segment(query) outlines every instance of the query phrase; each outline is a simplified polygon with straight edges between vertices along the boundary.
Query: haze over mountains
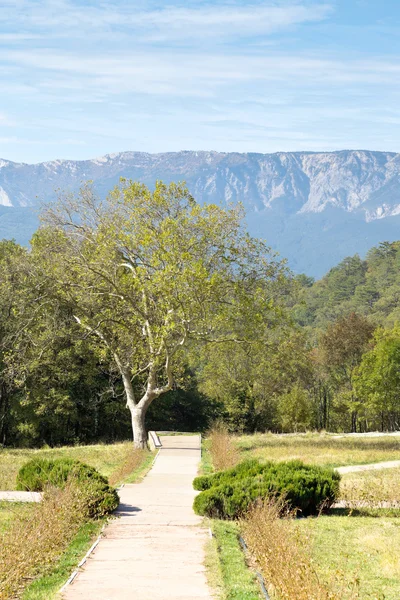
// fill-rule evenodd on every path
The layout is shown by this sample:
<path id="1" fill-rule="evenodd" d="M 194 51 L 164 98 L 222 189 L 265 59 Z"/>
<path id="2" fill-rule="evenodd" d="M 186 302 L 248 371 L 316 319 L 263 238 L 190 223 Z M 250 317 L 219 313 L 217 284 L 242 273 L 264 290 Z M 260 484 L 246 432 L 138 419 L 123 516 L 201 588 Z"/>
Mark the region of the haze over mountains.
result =
<path id="1" fill-rule="evenodd" d="M 26 245 L 38 224 L 36 210 L 40 202 L 56 198 L 56 189 L 76 191 L 85 180 L 93 180 L 96 189 L 102 197 L 123 177 L 139 180 L 151 186 L 158 179 L 169 181 L 185 180 L 195 198 L 201 202 L 217 202 L 223 204 L 242 201 L 246 209 L 248 225 L 252 234 L 265 238 L 272 247 L 289 260 L 289 265 L 296 271 L 319 277 L 346 256 L 358 253 L 362 255 L 372 246 L 382 241 L 400 239 L 400 153 L 357 151 L 320 152 L 301 152 L 266 154 L 202 152 L 188 151 L 173 153 L 152 154 L 137 152 L 124 152 L 84 161 L 58 160 L 32 165 L 0 160 L 0 238 L 13 238 Z"/>

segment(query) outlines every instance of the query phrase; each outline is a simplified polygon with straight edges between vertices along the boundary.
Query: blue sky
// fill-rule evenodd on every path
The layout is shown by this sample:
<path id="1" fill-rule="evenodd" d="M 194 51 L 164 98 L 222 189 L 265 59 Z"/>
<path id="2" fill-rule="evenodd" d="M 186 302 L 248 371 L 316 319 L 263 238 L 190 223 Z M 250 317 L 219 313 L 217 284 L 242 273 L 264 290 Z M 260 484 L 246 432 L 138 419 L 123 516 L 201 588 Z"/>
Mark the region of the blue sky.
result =
<path id="1" fill-rule="evenodd" d="M 195 1 L 55 0 L 0 0 L 0 157 L 17 161 L 36 162 L 58 158 L 82 159 L 125 150 L 155 152 L 189 150 L 248 151 L 261 152 L 355 148 L 400 151 L 400 2 L 396 0 L 363 0 Z"/>

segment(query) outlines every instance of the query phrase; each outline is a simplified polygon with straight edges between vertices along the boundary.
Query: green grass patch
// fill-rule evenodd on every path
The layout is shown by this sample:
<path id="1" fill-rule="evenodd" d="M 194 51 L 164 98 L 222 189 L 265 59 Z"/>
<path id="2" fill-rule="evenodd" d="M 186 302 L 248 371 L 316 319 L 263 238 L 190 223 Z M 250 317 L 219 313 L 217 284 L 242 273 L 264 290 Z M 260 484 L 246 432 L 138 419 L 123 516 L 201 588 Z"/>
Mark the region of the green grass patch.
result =
<path id="1" fill-rule="evenodd" d="M 64 584 L 99 534 L 105 521 L 101 520 L 85 523 L 81 528 L 60 559 L 54 566 L 51 573 L 42 576 L 27 587 L 22 596 L 22 600 L 51 600 L 56 597 L 60 589 Z"/>
<path id="2" fill-rule="evenodd" d="M 321 516 L 317 518 L 302 519 L 297 521 L 295 525 L 312 537 L 312 556 L 314 565 L 322 580 L 330 581 L 334 573 L 343 573 L 347 581 L 359 580 L 359 586 L 360 600 L 398 600 L 400 596 L 400 555 L 398 550 L 400 546 L 400 520 L 397 518 L 357 516 Z"/>
<path id="3" fill-rule="evenodd" d="M 246 458 L 257 458 L 263 460 L 284 461 L 298 459 L 306 463 L 334 467 L 339 466 L 374 463 L 395 460 L 400 460 L 400 437 L 389 436 L 375 437 L 343 437 L 327 434 L 310 433 L 305 435 L 295 435 L 261 434 L 238 436 L 234 438 L 242 460 Z"/>
<path id="4" fill-rule="evenodd" d="M 206 566 L 208 567 L 208 576 L 210 585 L 215 589 L 219 595 L 219 600 L 258 600 L 262 597 L 256 577 L 254 572 L 248 568 L 238 538 L 239 531 L 237 523 L 230 523 L 223 521 L 211 520 L 210 524 L 214 536 L 208 545 L 207 550 Z"/>
<path id="5" fill-rule="evenodd" d="M 214 471 L 211 453 L 209 447 L 210 443 L 209 440 L 203 437 L 202 440 L 202 446 L 201 461 L 199 469 L 199 475 L 211 475 Z"/>

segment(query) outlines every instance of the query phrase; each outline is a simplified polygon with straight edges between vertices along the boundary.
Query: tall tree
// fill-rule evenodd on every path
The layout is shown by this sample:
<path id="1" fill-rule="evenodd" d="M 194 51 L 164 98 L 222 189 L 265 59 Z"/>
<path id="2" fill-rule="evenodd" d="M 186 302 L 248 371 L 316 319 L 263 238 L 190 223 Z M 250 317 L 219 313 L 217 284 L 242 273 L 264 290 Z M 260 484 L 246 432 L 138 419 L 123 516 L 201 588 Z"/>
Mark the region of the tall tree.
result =
<path id="1" fill-rule="evenodd" d="M 96 198 L 90 186 L 85 186 L 77 197 L 66 195 L 57 204 L 49 206 L 43 215 L 43 226 L 32 242 L 35 261 L 47 275 L 52 293 L 70 305 L 77 323 L 104 346 L 105 352 L 111 354 L 124 384 L 127 406 L 130 410 L 135 447 L 146 445 L 145 415 L 152 402 L 172 388 L 176 371 L 182 361 L 183 350 L 189 342 L 217 343 L 228 342 L 243 343 L 258 336 L 266 318 L 280 320 L 281 312 L 274 299 L 274 286 L 285 277 L 284 266 L 277 261 L 263 242 L 250 238 L 243 228 L 241 207 L 224 210 L 214 205 L 201 206 L 195 202 L 184 185 L 157 183 L 154 192 L 141 184 L 123 180 L 103 202 Z"/>
<path id="2" fill-rule="evenodd" d="M 353 388 L 353 378 L 354 370 L 360 363 L 363 355 L 368 349 L 375 327 L 366 318 L 355 313 L 352 313 L 339 319 L 330 325 L 320 339 L 320 349 L 323 363 L 335 386 L 345 400 L 351 412 L 351 430 L 356 432 L 359 406 L 359 400 Z"/>
<path id="3" fill-rule="evenodd" d="M 29 309 L 36 296 L 35 283 L 29 280 L 29 257 L 26 249 L 20 246 L 13 241 L 4 240 L 0 242 L 0 444 L 7 444 L 11 426 L 11 414 L 12 402 L 16 387 L 15 374 L 10 359 L 15 349 L 26 335 L 26 330 L 30 320 L 35 318 L 34 312 Z"/>
<path id="4" fill-rule="evenodd" d="M 366 402 L 369 415 L 376 425 L 380 426 L 381 430 L 398 430 L 400 423 L 400 328 L 398 324 L 392 330 L 378 329 L 374 336 L 375 345 L 363 357 L 361 363 L 354 373 L 354 386 L 357 394 Z M 375 423 L 377 415 L 379 421 Z"/>

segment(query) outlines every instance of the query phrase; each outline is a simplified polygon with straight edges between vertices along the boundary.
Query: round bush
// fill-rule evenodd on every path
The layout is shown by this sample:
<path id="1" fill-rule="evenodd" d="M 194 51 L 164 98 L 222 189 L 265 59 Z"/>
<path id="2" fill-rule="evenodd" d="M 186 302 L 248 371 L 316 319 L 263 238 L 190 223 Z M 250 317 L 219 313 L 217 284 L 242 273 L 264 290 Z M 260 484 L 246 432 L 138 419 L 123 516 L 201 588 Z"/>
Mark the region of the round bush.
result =
<path id="1" fill-rule="evenodd" d="M 193 486 L 195 490 L 202 491 L 206 490 L 221 484 L 240 479 L 247 478 L 261 473 L 266 469 L 276 464 L 271 462 L 261 463 L 255 459 L 248 459 L 229 469 L 218 472 L 214 474 L 196 477 L 193 482 Z"/>
<path id="2" fill-rule="evenodd" d="M 299 461 L 294 461 L 283 463 L 255 463 L 258 461 L 247 461 L 234 468 L 211 476 L 208 481 L 195 482 L 197 486 L 203 486 L 204 490 L 194 499 L 194 509 L 197 514 L 215 518 L 234 519 L 239 517 L 250 508 L 255 501 L 272 497 L 284 498 L 285 502 L 290 509 L 298 511 L 304 516 L 317 514 L 322 505 L 328 507 L 335 501 L 338 492 L 340 477 L 334 470 L 315 466 L 305 465 Z"/>
<path id="3" fill-rule="evenodd" d="M 109 485 L 107 479 L 100 474 L 95 468 L 76 460 L 65 458 L 51 460 L 43 459 L 32 459 L 21 468 L 17 476 L 17 490 L 42 491 L 49 485 L 63 487 L 70 479 L 78 482 L 82 492 L 86 497 L 88 516 L 95 518 L 108 514 L 117 508 L 119 500 L 116 490 Z"/>

